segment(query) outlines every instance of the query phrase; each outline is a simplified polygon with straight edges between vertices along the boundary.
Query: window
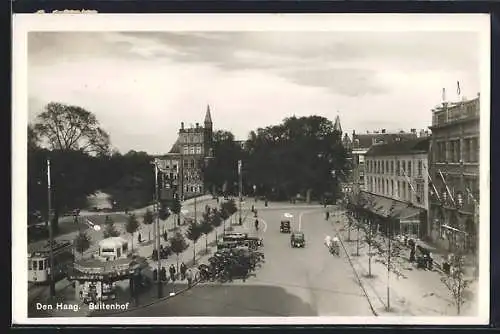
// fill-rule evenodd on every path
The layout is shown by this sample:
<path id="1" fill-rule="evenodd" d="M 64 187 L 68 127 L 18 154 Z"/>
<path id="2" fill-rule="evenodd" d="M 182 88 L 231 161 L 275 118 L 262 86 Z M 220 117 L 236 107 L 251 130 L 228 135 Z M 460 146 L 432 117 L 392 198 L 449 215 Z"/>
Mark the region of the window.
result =
<path id="1" fill-rule="evenodd" d="M 387 179 L 385 180 L 386 188 L 386 194 L 389 195 L 390 193 L 389 184 L 389 180 Z"/>
<path id="2" fill-rule="evenodd" d="M 409 178 L 410 177 L 412 176 L 412 162 L 410 161 L 408 161 L 408 170 L 407 174 Z"/>
<path id="3" fill-rule="evenodd" d="M 183 152 L 185 153 L 183 154 L 189 154 L 189 147 L 188 146 L 184 146 Z"/>
<path id="4" fill-rule="evenodd" d="M 189 150 L 190 152 L 190 154 L 194 154 L 195 152 L 194 146 L 191 146 Z"/>
<path id="5" fill-rule="evenodd" d="M 399 176 L 400 174 L 400 161 L 398 161 L 400 160 L 396 161 L 396 175 Z"/>
<path id="6" fill-rule="evenodd" d="M 33 261 L 32 260 L 28 260 L 28 270 L 32 270 L 33 268 Z"/>
<path id="7" fill-rule="evenodd" d="M 422 160 L 419 160 L 418 163 L 418 169 L 417 174 L 418 172 L 418 177 L 422 177 L 423 173 L 422 175 L 423 164 Z"/>
<path id="8" fill-rule="evenodd" d="M 406 161 L 403 160 L 401 163 L 401 174 L 403 177 L 406 173 Z"/>
<path id="9" fill-rule="evenodd" d="M 397 181 L 397 197 L 400 198 L 401 198 L 401 188 L 400 181 Z"/>
<path id="10" fill-rule="evenodd" d="M 394 175 L 394 161 L 391 161 L 390 164 L 390 171 L 391 175 Z"/>
<path id="11" fill-rule="evenodd" d="M 33 260 L 33 270 L 38 270 L 38 260 Z"/>
<path id="12" fill-rule="evenodd" d="M 404 182 L 402 182 L 402 197 L 400 197 L 404 200 L 406 200 L 406 183 Z"/>
<path id="13" fill-rule="evenodd" d="M 195 161 L 193 158 L 190 162 L 190 167 L 193 168 L 195 167 Z"/>
<path id="14" fill-rule="evenodd" d="M 201 154 L 201 145 L 197 145 L 196 148 L 196 154 Z"/>
<path id="15" fill-rule="evenodd" d="M 389 174 L 389 161 L 386 160 L 385 163 L 385 170 L 386 174 Z"/>
<path id="16" fill-rule="evenodd" d="M 394 182 L 392 179 L 390 183 L 391 185 L 390 187 L 391 191 L 391 197 L 394 197 L 395 193 L 394 188 Z"/>

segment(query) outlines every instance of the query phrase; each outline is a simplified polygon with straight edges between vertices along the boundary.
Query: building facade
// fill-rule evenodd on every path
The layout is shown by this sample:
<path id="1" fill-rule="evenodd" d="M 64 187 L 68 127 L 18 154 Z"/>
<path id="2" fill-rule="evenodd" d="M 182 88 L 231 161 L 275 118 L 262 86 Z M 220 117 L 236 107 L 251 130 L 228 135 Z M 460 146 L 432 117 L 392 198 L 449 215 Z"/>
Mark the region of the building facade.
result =
<path id="1" fill-rule="evenodd" d="M 479 180 L 480 99 L 479 94 L 476 98 L 453 103 L 445 102 L 432 110 L 433 115 L 432 126 L 428 127 L 432 130 L 431 148 L 429 156 L 429 177 L 434 185 L 431 189 L 429 217 L 432 229 L 432 239 L 443 247 L 453 250 L 459 249 L 474 253 L 477 248 L 479 216 L 479 195 L 480 191 Z"/>
<path id="2" fill-rule="evenodd" d="M 352 167 L 353 189 L 354 194 L 367 190 L 365 186 L 365 175 L 366 169 L 365 158 L 366 154 L 372 145 L 379 144 L 389 144 L 399 140 L 416 139 L 417 137 L 416 130 L 412 128 L 411 132 L 407 132 L 387 133 L 385 129 L 373 133 L 359 134 L 353 131 L 352 136 L 352 148 L 351 152 L 352 158 Z"/>
<path id="3" fill-rule="evenodd" d="M 182 198 L 187 198 L 203 194 L 205 193 L 203 171 L 204 167 L 213 156 L 213 125 L 211 115 L 210 106 L 207 106 L 203 127 L 198 123 L 187 129 L 182 121 L 178 134 L 178 137 L 168 154 L 162 157 L 165 166 L 162 166 L 162 197 L 171 197 L 173 193 L 177 193 Z"/>
<path id="4" fill-rule="evenodd" d="M 427 165 L 430 137 L 423 138 L 401 140 L 386 144 L 375 144 L 365 153 L 365 176 L 364 193 L 370 194 L 373 202 L 371 206 L 373 210 L 387 216 L 397 217 L 399 221 L 398 233 L 410 235 L 420 238 L 426 236 L 429 232 L 427 221 L 428 199 L 428 191 L 429 183 L 423 167 Z M 394 210 L 389 214 L 389 209 Z"/>

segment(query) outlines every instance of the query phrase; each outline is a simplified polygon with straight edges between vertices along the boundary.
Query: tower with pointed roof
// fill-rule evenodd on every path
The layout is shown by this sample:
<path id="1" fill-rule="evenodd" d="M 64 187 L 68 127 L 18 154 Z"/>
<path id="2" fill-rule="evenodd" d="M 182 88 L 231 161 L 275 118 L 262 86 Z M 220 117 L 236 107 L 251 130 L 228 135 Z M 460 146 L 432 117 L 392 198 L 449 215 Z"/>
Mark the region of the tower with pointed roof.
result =
<path id="1" fill-rule="evenodd" d="M 343 132 L 342 129 L 340 121 L 340 118 L 338 114 L 335 119 L 334 126 L 334 131 L 338 132 L 341 136 Z"/>
<path id="2" fill-rule="evenodd" d="M 205 114 L 204 125 L 204 151 L 206 155 L 206 156 L 211 157 L 213 156 L 212 146 L 213 136 L 213 126 L 210 109 L 210 105 L 207 105 L 206 116 Z"/>

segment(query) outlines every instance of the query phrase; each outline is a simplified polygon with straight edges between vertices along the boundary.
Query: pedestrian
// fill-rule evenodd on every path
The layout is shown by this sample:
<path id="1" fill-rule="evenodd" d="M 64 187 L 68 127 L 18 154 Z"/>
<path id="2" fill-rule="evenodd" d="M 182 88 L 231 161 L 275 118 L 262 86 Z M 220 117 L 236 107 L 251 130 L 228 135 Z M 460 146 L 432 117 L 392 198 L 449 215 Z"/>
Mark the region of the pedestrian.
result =
<path id="1" fill-rule="evenodd" d="M 176 270 L 174 265 L 172 263 L 169 268 L 170 277 L 173 283 L 174 281 L 175 283 L 175 278 Z"/>
<path id="2" fill-rule="evenodd" d="M 254 204 L 253 206 L 252 204 L 251 211 L 252 212 L 256 211 L 255 210 Z"/>
<path id="3" fill-rule="evenodd" d="M 428 269 L 431 270 L 433 269 L 433 259 L 432 254 L 433 253 L 429 252 L 428 265 Z"/>
<path id="4" fill-rule="evenodd" d="M 330 214 L 328 210 L 325 214 L 326 216 L 326 220 L 329 220 Z"/>
<path id="5" fill-rule="evenodd" d="M 160 271 L 160 275 L 161 281 L 165 282 L 166 280 L 167 282 L 167 277 L 166 268 L 162 266 Z"/>
<path id="6" fill-rule="evenodd" d="M 191 269 L 189 269 L 191 268 L 187 269 L 186 273 L 186 277 L 188 282 L 188 287 L 190 288 L 192 286 L 193 280 L 193 274 Z"/>
<path id="7" fill-rule="evenodd" d="M 142 241 L 142 236 L 140 232 L 138 235 L 138 242 L 141 243 Z"/>
<path id="8" fill-rule="evenodd" d="M 181 280 L 183 280 L 187 277 L 186 276 L 187 267 L 184 262 L 182 262 L 180 266 Z"/>
<path id="9" fill-rule="evenodd" d="M 412 263 L 415 261 L 415 247 L 413 246 L 411 246 L 410 251 L 409 261 Z"/>
<path id="10" fill-rule="evenodd" d="M 258 217 L 258 212 L 256 209 L 254 212 L 254 216 L 255 218 Z"/>

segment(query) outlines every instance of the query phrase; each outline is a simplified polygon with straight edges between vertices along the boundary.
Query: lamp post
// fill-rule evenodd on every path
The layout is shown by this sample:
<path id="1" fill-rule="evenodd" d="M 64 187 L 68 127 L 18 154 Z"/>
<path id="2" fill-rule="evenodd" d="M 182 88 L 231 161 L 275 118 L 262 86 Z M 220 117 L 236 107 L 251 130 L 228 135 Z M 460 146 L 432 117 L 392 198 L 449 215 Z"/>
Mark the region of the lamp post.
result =
<path id="1" fill-rule="evenodd" d="M 242 160 L 238 160 L 238 167 L 239 185 L 239 219 L 238 223 L 241 224 L 242 224 L 242 211 L 241 213 L 242 207 Z"/>
<path id="2" fill-rule="evenodd" d="M 155 204 L 156 220 L 156 224 L 155 228 L 156 232 L 156 243 L 158 274 L 160 273 L 161 267 L 160 244 L 160 232 L 159 205 L 158 182 L 158 162 L 156 159 L 153 164 L 154 164 L 155 184 Z M 158 298 L 162 298 L 163 295 L 162 290 L 162 281 L 158 275 Z"/>
<path id="3" fill-rule="evenodd" d="M 50 270 L 49 274 L 50 278 L 50 296 L 55 298 L 56 291 L 55 291 L 54 268 L 54 259 L 53 248 L 54 244 L 53 227 L 53 223 L 51 215 L 52 211 L 51 194 L 51 178 L 50 159 L 47 159 L 46 164 L 47 162 L 47 185 L 48 207 L 48 214 L 47 214 L 49 225 L 49 242 L 50 250 L 49 252 Z"/>

